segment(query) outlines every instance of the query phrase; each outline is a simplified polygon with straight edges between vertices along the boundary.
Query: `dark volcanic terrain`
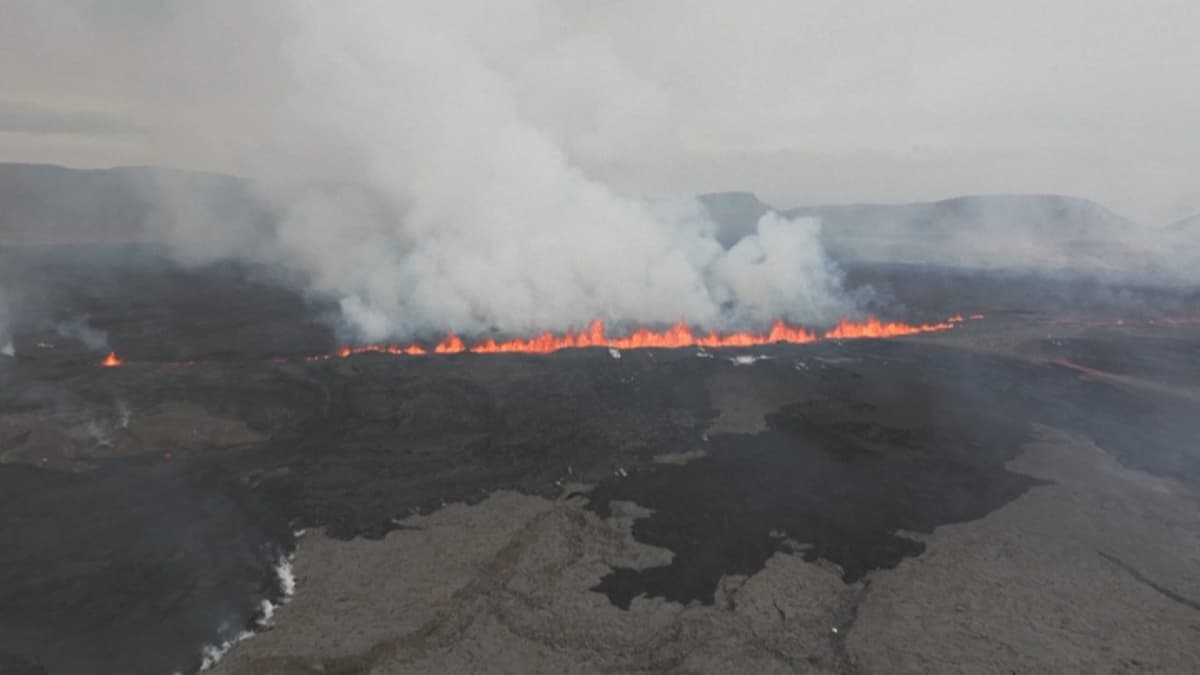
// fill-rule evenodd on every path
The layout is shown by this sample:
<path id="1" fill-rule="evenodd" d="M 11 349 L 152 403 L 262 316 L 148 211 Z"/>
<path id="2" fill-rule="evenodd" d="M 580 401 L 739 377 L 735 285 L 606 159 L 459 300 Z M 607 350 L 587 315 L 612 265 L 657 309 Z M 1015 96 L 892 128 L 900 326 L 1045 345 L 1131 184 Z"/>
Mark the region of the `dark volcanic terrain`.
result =
<path id="1" fill-rule="evenodd" d="M 205 645 L 219 645 L 262 623 L 273 629 L 237 645 L 217 669 L 237 673 L 758 671 L 763 672 L 1097 672 L 1173 672 L 1200 657 L 1200 530 L 1195 517 L 1200 475 L 1200 339 L 1196 295 L 930 269 L 859 266 L 848 277 L 910 320 L 958 312 L 988 315 L 949 333 L 899 340 L 862 340 L 710 352 L 576 350 L 547 355 L 361 356 L 306 362 L 337 347 L 324 313 L 260 272 L 229 266 L 180 270 L 148 249 L 29 247 L 2 249 L 4 280 L 26 287 L 15 337 L 16 357 L 0 357 L 0 673 L 166 673 L 199 669 Z M 1112 598 L 1146 608 L 1158 637 L 1127 644 L 1109 635 L 1113 613 L 1068 579 L 1093 579 Z M 63 335 L 60 323 L 81 317 L 106 337 L 103 346 Z M 292 552 L 299 572 L 295 598 L 274 613 L 288 587 L 278 568 Z M 110 348 L 127 361 L 117 369 L 96 365 Z M 1046 610 L 1030 589 L 1043 588 L 1056 604 Z M 1117 640 L 1107 656 L 1087 646 Z M 902 633 L 908 625 L 926 626 L 921 637 Z"/>

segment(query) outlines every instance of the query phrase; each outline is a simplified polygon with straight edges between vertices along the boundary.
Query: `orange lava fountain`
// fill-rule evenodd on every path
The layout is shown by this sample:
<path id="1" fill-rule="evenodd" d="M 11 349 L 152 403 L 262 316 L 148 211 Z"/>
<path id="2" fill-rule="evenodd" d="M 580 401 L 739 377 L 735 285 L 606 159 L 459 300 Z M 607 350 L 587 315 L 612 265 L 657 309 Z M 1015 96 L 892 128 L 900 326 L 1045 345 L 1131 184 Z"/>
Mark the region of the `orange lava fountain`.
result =
<path id="1" fill-rule="evenodd" d="M 122 361 L 114 352 L 110 352 L 101 362 L 100 365 L 106 367 L 116 367 L 122 365 Z"/>

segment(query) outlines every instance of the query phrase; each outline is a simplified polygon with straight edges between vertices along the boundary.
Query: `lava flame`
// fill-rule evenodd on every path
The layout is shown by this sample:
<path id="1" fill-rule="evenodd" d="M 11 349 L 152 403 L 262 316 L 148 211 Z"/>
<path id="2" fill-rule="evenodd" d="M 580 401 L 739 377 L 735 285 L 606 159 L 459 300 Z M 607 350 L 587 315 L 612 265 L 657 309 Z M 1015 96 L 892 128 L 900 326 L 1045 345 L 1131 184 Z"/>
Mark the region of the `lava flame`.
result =
<path id="1" fill-rule="evenodd" d="M 913 325 L 897 322 L 882 322 L 872 316 L 865 322 L 853 322 L 844 320 L 824 334 L 827 339 L 845 339 L 884 338 L 947 330 L 954 327 L 963 321 L 962 316 L 955 316 L 941 323 Z"/>
<path id="2" fill-rule="evenodd" d="M 467 352 L 486 354 L 506 353 L 543 354 L 571 348 L 605 347 L 620 349 L 703 347 L 708 348 L 749 347 L 780 343 L 806 344 L 822 339 L 885 338 L 948 330 L 963 322 L 963 316 L 954 316 L 943 322 L 917 325 L 895 322 L 882 322 L 873 317 L 859 323 L 845 319 L 822 335 L 777 319 L 767 333 L 743 332 L 720 333 L 713 331 L 706 333 L 697 332 L 682 320 L 660 332 L 644 327 L 624 336 L 608 337 L 602 320 L 593 320 L 584 331 L 577 332 L 570 330 L 563 334 L 547 332 L 528 338 L 515 338 L 501 341 L 491 338 L 470 346 L 454 333 L 447 334 L 431 351 L 436 354 L 453 354 Z M 316 360 L 337 356 L 344 357 L 362 353 L 378 353 L 420 355 L 428 352 L 419 345 L 393 345 L 344 346 L 336 355 L 322 355 L 309 358 Z M 971 318 L 982 318 L 979 314 Z"/>
<path id="3" fill-rule="evenodd" d="M 122 365 L 122 361 L 114 352 L 110 352 L 101 362 L 101 365 L 105 367 L 116 367 Z"/>
<path id="4" fill-rule="evenodd" d="M 466 348 L 464 343 L 458 336 L 453 333 L 448 333 L 446 337 L 438 344 L 434 348 L 435 353 L 440 354 L 450 354 L 463 352 Z"/>
<path id="5" fill-rule="evenodd" d="M 860 322 L 845 319 L 822 334 L 777 319 L 767 332 L 697 332 L 682 320 L 661 331 L 643 327 L 623 336 L 609 337 L 602 320 L 595 319 L 581 332 L 569 330 L 564 334 L 545 333 L 529 338 L 516 338 L 498 341 L 492 337 L 471 346 L 454 333 L 449 333 L 430 349 L 417 344 L 372 344 L 343 347 L 336 352 L 305 357 L 310 362 L 370 353 L 416 356 L 430 354 L 455 354 L 467 352 L 482 354 L 514 353 L 521 354 L 546 354 L 564 349 L 598 347 L 622 350 L 649 348 L 671 349 L 688 347 L 721 348 L 753 347 L 780 343 L 807 344 L 823 339 L 878 339 L 950 330 L 967 320 L 959 314 L 941 322 L 928 324 L 910 324 L 898 322 L 884 322 L 872 317 Z M 114 354 L 109 354 L 100 365 L 117 366 L 123 362 Z M 982 315 L 970 315 L 969 320 L 982 319 Z"/>

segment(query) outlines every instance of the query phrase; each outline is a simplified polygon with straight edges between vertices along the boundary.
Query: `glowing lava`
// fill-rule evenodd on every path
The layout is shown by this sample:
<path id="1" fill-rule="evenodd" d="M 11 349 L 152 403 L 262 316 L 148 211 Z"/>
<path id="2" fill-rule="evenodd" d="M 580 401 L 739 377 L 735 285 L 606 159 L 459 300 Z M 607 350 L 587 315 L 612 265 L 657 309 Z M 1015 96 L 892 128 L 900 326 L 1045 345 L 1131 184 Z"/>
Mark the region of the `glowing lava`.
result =
<path id="1" fill-rule="evenodd" d="M 456 335 L 452 333 L 448 333 L 444 339 L 434 347 L 434 352 L 438 354 L 450 354 L 463 352 L 466 348 L 464 342 Z"/>
<path id="2" fill-rule="evenodd" d="M 101 361 L 100 365 L 106 367 L 116 367 L 122 365 L 122 360 L 113 352 L 111 352 Z"/>
<path id="3" fill-rule="evenodd" d="M 803 327 L 776 320 L 767 332 L 698 332 L 682 320 L 660 331 L 643 327 L 623 336 L 608 337 L 603 321 L 595 319 L 581 332 L 569 330 L 564 334 L 544 333 L 528 338 L 515 338 L 498 341 L 492 338 L 470 345 L 455 333 L 449 333 L 431 349 L 418 344 L 372 344 L 343 347 L 335 352 L 304 357 L 311 362 L 371 353 L 416 356 L 431 354 L 455 354 L 468 352 L 482 354 L 514 353 L 519 354 L 546 354 L 565 349 L 601 347 L 623 350 L 650 348 L 668 349 L 689 347 L 720 348 L 754 347 L 779 343 L 806 344 L 821 340 L 864 339 L 879 339 L 949 330 L 966 321 L 960 314 L 937 323 L 911 324 L 896 322 L 884 322 L 872 317 L 860 322 L 844 319 L 832 328 L 822 333 L 813 332 Z M 100 363 L 104 366 L 119 366 L 122 362 L 113 352 Z M 969 316 L 971 320 L 984 318 L 977 314 Z M 180 362 L 172 365 L 189 365 L 194 362 Z M 286 359 L 274 358 L 272 363 Z"/>
<path id="4" fill-rule="evenodd" d="M 827 339 L 844 339 L 885 338 L 948 330 L 954 327 L 963 321 L 962 316 L 955 316 L 943 322 L 932 324 L 923 324 L 915 325 L 896 322 L 882 322 L 872 316 L 866 322 L 855 322 L 844 320 L 824 334 Z"/>
<path id="5" fill-rule="evenodd" d="M 704 347 L 708 348 L 749 347 L 780 343 L 804 344 L 826 339 L 885 338 L 948 330 L 963 322 L 963 316 L 954 316 L 942 322 L 930 324 L 910 324 L 895 322 L 882 322 L 872 317 L 861 323 L 845 319 L 822 335 L 777 319 L 767 333 L 746 332 L 696 332 L 683 320 L 663 330 L 655 330 L 643 327 L 623 336 L 611 337 L 606 334 L 604 322 L 598 319 L 592 321 L 585 330 L 578 332 L 569 329 L 564 335 L 547 332 L 528 338 L 514 338 L 500 341 L 490 338 L 470 346 L 454 333 L 448 334 L 431 349 L 434 354 L 453 354 L 467 352 L 486 354 L 504 353 L 545 354 L 565 349 L 596 347 L 606 347 L 619 349 Z M 309 357 L 316 360 L 337 356 L 344 357 L 362 353 L 378 353 L 420 355 L 427 353 L 425 348 L 415 344 L 410 346 L 390 345 L 370 345 L 342 348 L 337 354 Z M 980 314 L 971 318 L 983 318 Z"/>

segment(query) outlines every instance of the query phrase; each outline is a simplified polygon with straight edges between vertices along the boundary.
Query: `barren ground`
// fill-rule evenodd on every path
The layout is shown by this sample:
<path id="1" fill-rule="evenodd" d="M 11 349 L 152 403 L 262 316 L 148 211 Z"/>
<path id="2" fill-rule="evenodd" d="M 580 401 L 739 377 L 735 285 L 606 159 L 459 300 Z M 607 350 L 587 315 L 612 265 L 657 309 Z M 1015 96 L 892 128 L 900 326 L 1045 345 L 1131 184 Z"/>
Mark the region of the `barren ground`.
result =
<path id="1" fill-rule="evenodd" d="M 88 316 L 129 364 L 112 370 L 96 367 L 100 352 L 55 333 L 51 324 L 25 326 L 17 333 L 17 359 L 0 358 L 0 673 L 166 673 L 199 668 L 202 648 L 261 623 L 215 667 L 218 673 L 572 672 L 1078 673 L 1193 672 L 1200 668 L 1200 448 L 1196 447 L 1200 325 L 1160 319 L 1186 315 L 1195 298 L 1146 294 L 1144 303 L 1111 303 L 1106 295 L 1065 315 L 1055 298 L 1084 292 L 1046 285 L 1037 297 L 1008 282 L 956 280 L 949 300 L 939 279 L 877 276 L 873 282 L 917 319 L 946 310 L 988 314 L 953 332 L 893 341 L 852 341 L 754 350 L 768 359 L 737 366 L 724 351 L 701 359 L 694 350 L 578 351 L 545 356 L 355 357 L 310 363 L 296 356 L 329 350 L 338 340 L 320 321 L 322 312 L 267 280 L 230 269 L 182 271 L 150 263 L 99 283 L 85 265 L 62 268 L 53 256 L 22 261 L 63 279 L 44 288 L 45 303 Z M 275 566 L 291 554 L 296 592 L 285 604 Z M 263 625 L 262 600 L 278 605 Z"/>

